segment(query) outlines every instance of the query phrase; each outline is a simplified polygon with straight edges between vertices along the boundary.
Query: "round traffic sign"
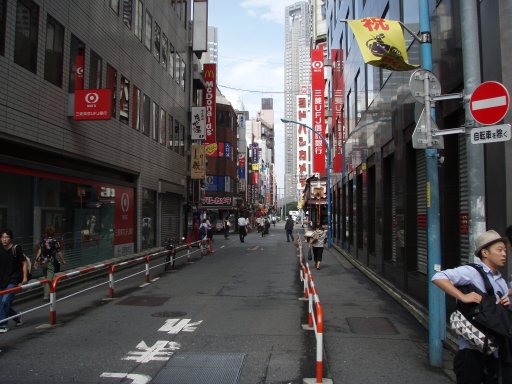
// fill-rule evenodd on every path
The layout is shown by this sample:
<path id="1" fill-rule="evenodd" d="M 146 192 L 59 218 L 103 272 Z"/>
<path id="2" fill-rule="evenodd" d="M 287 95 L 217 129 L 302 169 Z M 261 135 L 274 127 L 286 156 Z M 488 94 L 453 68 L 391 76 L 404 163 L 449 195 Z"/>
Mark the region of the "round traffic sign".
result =
<path id="1" fill-rule="evenodd" d="M 508 111 L 510 98 L 508 91 L 503 84 L 493 81 L 489 81 L 481 84 L 477 87 L 471 96 L 470 101 L 470 111 L 474 119 L 478 122 L 485 125 L 492 125 L 502 120 Z"/>

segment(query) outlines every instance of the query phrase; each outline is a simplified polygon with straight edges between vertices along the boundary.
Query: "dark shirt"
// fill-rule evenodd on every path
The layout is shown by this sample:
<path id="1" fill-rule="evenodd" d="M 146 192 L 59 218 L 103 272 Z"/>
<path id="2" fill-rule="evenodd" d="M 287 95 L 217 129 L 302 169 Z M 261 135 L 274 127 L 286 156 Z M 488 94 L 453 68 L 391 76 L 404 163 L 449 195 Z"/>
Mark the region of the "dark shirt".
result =
<path id="1" fill-rule="evenodd" d="M 288 218 L 286 221 L 285 228 L 285 230 L 289 231 L 293 230 L 294 226 L 294 222 L 292 218 Z"/>
<path id="2" fill-rule="evenodd" d="M 0 246 L 0 289 L 5 289 L 9 284 L 13 284 L 18 285 L 22 280 L 23 275 L 22 274 L 23 252 L 21 247 L 19 244 L 16 248 L 16 255 L 11 248 L 7 250 L 2 246 Z"/>
<path id="3" fill-rule="evenodd" d="M 44 263 L 48 261 L 55 262 L 57 253 L 61 250 L 61 247 L 59 241 L 51 237 L 44 237 L 39 244 L 41 251 L 41 261 Z"/>

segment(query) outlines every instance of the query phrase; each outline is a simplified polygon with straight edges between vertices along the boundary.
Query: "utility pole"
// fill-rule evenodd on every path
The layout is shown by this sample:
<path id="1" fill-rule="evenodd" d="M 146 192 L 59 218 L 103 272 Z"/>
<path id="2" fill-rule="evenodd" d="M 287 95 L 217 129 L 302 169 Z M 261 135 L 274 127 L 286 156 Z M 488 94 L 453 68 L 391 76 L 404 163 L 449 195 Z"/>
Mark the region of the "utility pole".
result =
<path id="1" fill-rule="evenodd" d="M 425 110 L 427 125 L 427 134 L 428 142 L 425 151 L 427 174 L 427 197 L 428 253 L 428 282 L 429 324 L 429 356 L 430 364 L 435 367 L 442 367 L 443 361 L 443 348 L 442 341 L 445 337 L 445 298 L 444 293 L 430 282 L 435 272 L 441 269 L 440 224 L 439 189 L 438 164 L 438 153 L 436 148 L 432 146 L 430 127 L 430 114 L 435 115 L 426 97 Z M 421 51 L 421 64 L 423 69 L 432 70 L 432 51 L 429 6 L 429 0 L 419 0 Z"/>
<path id="2" fill-rule="evenodd" d="M 480 66 L 480 59 L 478 17 L 477 0 L 460 1 L 460 12 L 462 35 L 462 45 L 464 89 L 465 126 L 469 128 L 475 128 L 476 124 L 470 111 L 469 104 L 469 98 L 476 88 L 481 83 Z M 470 188 L 468 189 L 469 207 L 469 242 L 470 246 L 474 244 L 476 236 L 486 230 L 485 207 L 485 179 L 481 176 L 485 174 L 484 163 L 484 145 L 473 145 L 471 142 L 471 130 L 468 128 L 466 136 L 467 164 L 467 181 Z M 474 256 L 471 252 L 470 257 L 471 263 L 474 259 Z"/>

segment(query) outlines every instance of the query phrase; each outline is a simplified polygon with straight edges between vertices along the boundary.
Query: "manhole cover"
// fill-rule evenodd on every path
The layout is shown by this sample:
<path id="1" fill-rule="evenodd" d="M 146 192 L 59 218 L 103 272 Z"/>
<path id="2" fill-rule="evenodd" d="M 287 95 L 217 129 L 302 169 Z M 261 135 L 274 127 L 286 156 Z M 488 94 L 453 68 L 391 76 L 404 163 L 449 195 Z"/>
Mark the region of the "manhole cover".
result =
<path id="1" fill-rule="evenodd" d="M 239 380 L 242 367 L 244 363 L 246 354 L 242 353 L 210 353 L 176 352 L 166 365 L 154 379 L 151 383 L 158 384 L 165 384 L 169 383 L 178 384 L 237 384 Z"/>
<path id="2" fill-rule="evenodd" d="M 129 296 L 124 299 L 117 302 L 116 305 L 123 305 L 144 306 L 159 306 L 164 304 L 170 297 L 147 296 Z"/>
<path id="3" fill-rule="evenodd" d="M 357 334 L 389 335 L 393 335 L 399 333 L 391 322 L 387 318 L 381 317 L 350 317 L 346 319 L 349 325 L 351 332 Z"/>
<path id="4" fill-rule="evenodd" d="M 152 317 L 175 318 L 178 318 L 187 315 L 187 313 L 182 311 L 162 311 L 164 312 L 159 312 L 151 314 Z"/>

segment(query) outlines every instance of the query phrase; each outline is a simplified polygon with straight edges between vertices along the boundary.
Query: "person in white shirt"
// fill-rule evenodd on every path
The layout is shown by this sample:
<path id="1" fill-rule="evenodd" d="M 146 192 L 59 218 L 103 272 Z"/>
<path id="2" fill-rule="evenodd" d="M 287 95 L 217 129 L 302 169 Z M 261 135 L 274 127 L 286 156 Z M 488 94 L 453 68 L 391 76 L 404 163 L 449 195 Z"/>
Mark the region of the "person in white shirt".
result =
<path id="1" fill-rule="evenodd" d="M 241 242 L 243 243 L 245 238 L 247 234 L 247 227 L 246 229 L 247 224 L 247 220 L 242 216 L 238 219 L 238 223 L 239 237 Z"/>

